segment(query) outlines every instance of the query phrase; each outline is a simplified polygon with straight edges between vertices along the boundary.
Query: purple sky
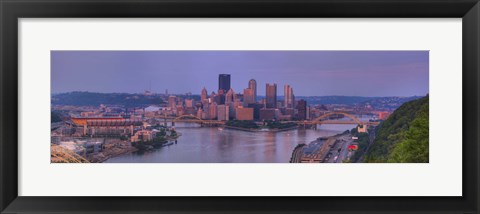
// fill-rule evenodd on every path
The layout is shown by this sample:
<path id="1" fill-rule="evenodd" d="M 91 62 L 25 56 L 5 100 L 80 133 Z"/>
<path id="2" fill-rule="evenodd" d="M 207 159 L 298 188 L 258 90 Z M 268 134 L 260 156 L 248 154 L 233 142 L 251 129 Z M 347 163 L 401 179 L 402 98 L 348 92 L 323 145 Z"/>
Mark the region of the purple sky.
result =
<path id="1" fill-rule="evenodd" d="M 335 95 L 358 96 L 400 96 L 427 95 L 429 87 L 429 51 L 424 51 L 51 51 L 52 93 L 76 91 L 138 93 L 150 89 L 154 92 L 164 93 L 167 88 L 171 94 L 187 93 L 200 94 L 201 89 L 205 86 L 209 92 L 218 90 L 218 73 L 231 74 L 231 85 L 235 92 L 242 92 L 248 85 L 248 81 L 253 78 L 257 81 L 258 95 L 265 95 L 265 83 L 277 83 L 278 95 L 283 95 L 283 85 L 288 84 L 292 85 L 295 96 L 314 96 Z"/>

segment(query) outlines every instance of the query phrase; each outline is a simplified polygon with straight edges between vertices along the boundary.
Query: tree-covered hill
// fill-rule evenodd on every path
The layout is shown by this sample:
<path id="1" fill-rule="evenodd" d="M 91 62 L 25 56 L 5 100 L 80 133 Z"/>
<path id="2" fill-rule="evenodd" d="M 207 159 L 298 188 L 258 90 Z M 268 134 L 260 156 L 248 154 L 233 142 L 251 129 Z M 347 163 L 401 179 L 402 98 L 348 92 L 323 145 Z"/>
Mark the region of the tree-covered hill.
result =
<path id="1" fill-rule="evenodd" d="M 366 155 L 365 162 L 369 162 L 418 163 L 427 163 L 429 160 L 429 98 L 428 95 L 426 97 L 405 103 L 392 113 L 393 114 L 377 128 L 374 142 L 369 149 Z"/>
<path id="2" fill-rule="evenodd" d="M 157 96 L 148 96 L 141 94 L 114 93 L 104 93 L 82 92 L 71 92 L 69 93 L 65 93 L 53 95 L 51 100 L 52 104 L 61 105 L 84 106 L 99 106 L 100 104 L 111 105 L 121 105 L 127 107 L 140 107 L 153 104 L 159 104 L 164 102 L 162 98 Z"/>

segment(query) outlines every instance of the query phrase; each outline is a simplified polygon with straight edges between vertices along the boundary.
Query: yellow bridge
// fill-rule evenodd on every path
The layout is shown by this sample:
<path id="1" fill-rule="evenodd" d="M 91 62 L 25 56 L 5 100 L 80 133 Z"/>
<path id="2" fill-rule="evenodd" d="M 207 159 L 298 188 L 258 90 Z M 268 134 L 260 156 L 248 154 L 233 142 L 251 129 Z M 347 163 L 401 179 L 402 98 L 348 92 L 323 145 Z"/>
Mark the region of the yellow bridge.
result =
<path id="1" fill-rule="evenodd" d="M 291 122 L 296 123 L 300 125 L 306 125 L 327 124 L 353 124 L 375 126 L 379 124 L 379 122 L 362 121 L 353 115 L 343 112 L 330 112 L 312 120 L 296 121 L 281 121 L 284 122 Z M 210 120 L 205 120 L 197 117 L 194 115 L 190 114 L 188 115 L 184 115 L 176 117 L 168 116 L 157 116 L 154 118 L 160 119 L 164 119 L 165 121 L 178 122 L 195 123 L 211 125 L 224 125 L 226 121 Z M 329 120 L 330 117 L 335 115 L 344 115 L 352 120 Z"/>
<path id="2" fill-rule="evenodd" d="M 343 112 L 332 112 L 325 114 L 313 120 L 306 121 L 290 121 L 292 122 L 296 122 L 300 125 L 306 125 L 327 124 L 352 124 L 365 125 L 369 125 L 369 126 L 373 125 L 375 126 L 379 124 L 379 122 L 361 121 L 358 118 L 353 115 Z M 333 115 L 343 115 L 346 117 L 350 118 L 352 120 L 328 120 L 331 116 L 335 116 Z"/>

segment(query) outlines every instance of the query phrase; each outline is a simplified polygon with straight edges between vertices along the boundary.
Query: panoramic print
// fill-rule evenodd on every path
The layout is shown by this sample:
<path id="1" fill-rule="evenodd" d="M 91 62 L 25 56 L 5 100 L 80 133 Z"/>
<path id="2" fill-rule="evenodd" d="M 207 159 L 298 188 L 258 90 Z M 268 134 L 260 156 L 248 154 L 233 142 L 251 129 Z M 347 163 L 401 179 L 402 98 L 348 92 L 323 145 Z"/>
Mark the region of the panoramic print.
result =
<path id="1" fill-rule="evenodd" d="M 51 163 L 322 163 L 429 163 L 429 51 L 51 51 Z"/>

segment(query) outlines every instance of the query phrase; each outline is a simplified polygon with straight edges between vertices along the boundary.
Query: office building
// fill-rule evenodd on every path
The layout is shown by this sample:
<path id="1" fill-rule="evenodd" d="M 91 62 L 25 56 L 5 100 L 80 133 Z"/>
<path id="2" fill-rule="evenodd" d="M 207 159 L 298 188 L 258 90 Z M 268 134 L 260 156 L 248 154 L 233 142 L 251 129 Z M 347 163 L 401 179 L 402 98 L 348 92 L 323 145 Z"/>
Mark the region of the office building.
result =
<path id="1" fill-rule="evenodd" d="M 250 104 L 247 104 L 248 108 L 253 108 L 253 114 L 254 120 L 259 120 L 260 118 L 260 109 L 264 108 L 264 105 L 259 103 L 254 103 Z"/>
<path id="2" fill-rule="evenodd" d="M 236 95 L 232 88 L 231 87 L 225 95 L 225 103 L 228 104 L 233 103 L 235 101 L 236 97 Z"/>
<path id="3" fill-rule="evenodd" d="M 243 97 L 244 103 L 247 107 L 249 105 L 247 104 L 252 104 L 256 102 L 255 99 L 255 97 L 254 90 L 250 88 L 246 88 L 248 89 L 244 89 Z"/>
<path id="4" fill-rule="evenodd" d="M 201 92 L 201 101 L 205 100 L 206 98 L 207 100 L 208 93 L 205 87 L 204 86 Z"/>
<path id="5" fill-rule="evenodd" d="M 294 99 L 293 88 L 289 85 L 285 85 L 284 88 L 284 107 L 287 108 L 294 108 Z"/>
<path id="6" fill-rule="evenodd" d="M 257 84 L 255 79 L 251 79 L 248 84 L 248 88 L 252 90 L 253 92 L 253 102 L 251 103 L 255 103 L 257 99 Z"/>
<path id="7" fill-rule="evenodd" d="M 275 111 L 276 113 L 275 109 L 260 109 L 259 116 L 260 118 L 258 119 L 263 120 L 274 120 L 275 118 Z"/>
<path id="8" fill-rule="evenodd" d="M 219 121 L 228 121 L 229 119 L 229 106 L 225 105 L 219 105 L 217 106 L 217 110 L 218 112 L 217 117 Z"/>
<path id="9" fill-rule="evenodd" d="M 267 83 L 266 86 L 266 107 L 269 108 L 276 108 L 277 104 L 277 86 L 276 84 L 272 84 L 272 85 Z"/>
<path id="10" fill-rule="evenodd" d="M 219 74 L 219 90 L 224 90 L 224 92 L 226 92 L 230 90 L 230 74 Z"/>
<path id="11" fill-rule="evenodd" d="M 246 108 L 240 107 L 236 109 L 236 119 L 239 120 L 254 120 L 254 109 L 252 108 Z"/>
<path id="12" fill-rule="evenodd" d="M 306 120 L 307 118 L 307 102 L 304 100 L 302 99 L 297 102 L 297 103 L 298 117 L 296 117 L 300 120 Z"/>

